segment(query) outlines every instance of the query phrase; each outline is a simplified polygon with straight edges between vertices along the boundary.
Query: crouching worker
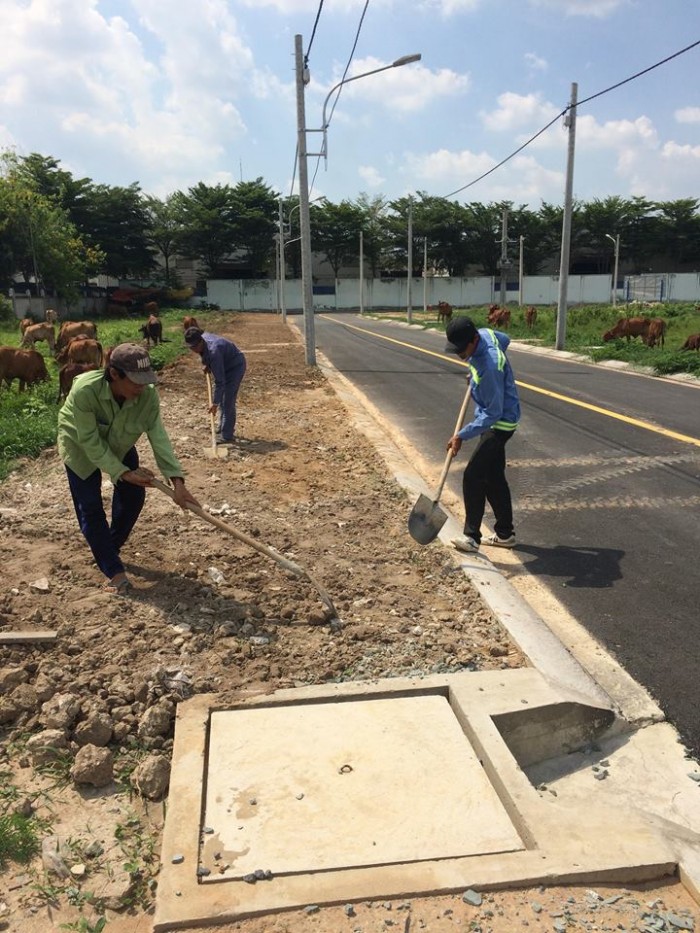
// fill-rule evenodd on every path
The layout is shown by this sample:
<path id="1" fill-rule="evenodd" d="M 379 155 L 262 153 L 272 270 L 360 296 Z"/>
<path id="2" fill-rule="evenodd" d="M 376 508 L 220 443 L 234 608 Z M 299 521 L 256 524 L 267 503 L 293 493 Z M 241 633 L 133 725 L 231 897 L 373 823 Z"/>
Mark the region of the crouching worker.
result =
<path id="1" fill-rule="evenodd" d="M 220 420 L 219 429 L 216 439 L 217 443 L 231 444 L 235 438 L 237 396 L 246 371 L 246 358 L 242 351 L 231 341 L 215 334 L 204 331 L 197 327 L 190 327 L 185 332 L 184 337 L 186 345 L 201 357 L 205 373 L 210 373 L 214 378 L 213 402 L 208 411 L 215 416 L 220 408 Z"/>
<path id="2" fill-rule="evenodd" d="M 147 350 L 134 344 L 121 344 L 113 349 L 106 371 L 90 371 L 78 376 L 58 417 L 58 451 L 65 465 L 70 489 L 79 524 L 99 568 L 106 577 L 105 591 L 118 595 L 127 595 L 131 587 L 120 557 L 120 551 L 136 523 L 145 501 L 145 489 L 154 477 L 152 471 L 140 466 L 135 445 L 143 433 L 147 435 L 159 468 L 174 489 L 176 503 L 185 510 L 187 503 L 199 504 L 185 486 L 182 468 L 176 457 L 161 419 L 158 395 L 155 386 L 157 380 Z M 107 520 L 102 501 L 101 489 L 103 471 L 114 483 L 110 524 Z"/>

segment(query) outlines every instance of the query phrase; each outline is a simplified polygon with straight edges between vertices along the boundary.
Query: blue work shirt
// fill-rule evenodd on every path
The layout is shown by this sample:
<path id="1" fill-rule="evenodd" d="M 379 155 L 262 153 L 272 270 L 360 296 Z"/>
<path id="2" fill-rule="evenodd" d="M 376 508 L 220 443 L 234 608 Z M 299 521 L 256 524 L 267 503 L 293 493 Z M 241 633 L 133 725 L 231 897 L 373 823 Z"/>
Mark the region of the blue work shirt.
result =
<path id="1" fill-rule="evenodd" d="M 202 362 L 210 371 L 215 383 L 213 398 L 213 403 L 220 407 L 223 398 L 224 386 L 229 382 L 233 381 L 242 362 L 243 352 L 231 341 L 218 335 L 205 331 L 202 335 L 205 347 L 201 354 Z"/>
<path id="2" fill-rule="evenodd" d="M 509 336 L 503 332 L 481 327 L 478 331 L 480 339 L 474 352 L 467 362 L 471 371 L 472 397 L 475 403 L 474 418 L 458 432 L 457 436 L 463 440 L 468 440 L 482 434 L 491 429 L 507 431 L 514 431 L 517 427 L 520 417 L 520 405 L 512 369 L 505 353 L 510 341 Z"/>

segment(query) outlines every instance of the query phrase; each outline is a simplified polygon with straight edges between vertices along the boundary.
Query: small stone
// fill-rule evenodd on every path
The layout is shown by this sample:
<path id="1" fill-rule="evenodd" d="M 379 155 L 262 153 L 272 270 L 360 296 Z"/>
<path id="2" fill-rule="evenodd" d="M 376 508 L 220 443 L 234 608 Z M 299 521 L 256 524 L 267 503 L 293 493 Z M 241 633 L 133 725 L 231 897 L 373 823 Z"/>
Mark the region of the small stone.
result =
<path id="1" fill-rule="evenodd" d="M 196 873 L 198 877 L 206 877 L 210 875 L 210 869 L 206 867 L 199 867 Z"/>
<path id="2" fill-rule="evenodd" d="M 42 577 L 30 583 L 29 586 L 30 589 L 36 592 L 43 593 L 47 593 L 50 591 L 50 587 L 48 579 L 46 577 Z"/>
<path id="3" fill-rule="evenodd" d="M 345 913 L 347 917 L 352 917 L 356 916 L 355 910 L 353 904 L 346 904 L 344 908 Z"/>
<path id="4" fill-rule="evenodd" d="M 251 884 L 255 884 L 257 880 L 254 873 L 250 873 L 243 876 L 242 880 L 246 883 Z"/>
<path id="5" fill-rule="evenodd" d="M 597 780 L 601 781 L 603 780 L 607 777 L 609 772 L 607 770 L 603 770 L 594 774 L 594 778 Z"/>
<path id="6" fill-rule="evenodd" d="M 688 773 L 688 777 L 692 780 L 698 783 L 700 783 L 700 772 L 690 772 L 692 773 Z"/>
<path id="7" fill-rule="evenodd" d="M 180 864 L 184 863 L 185 857 L 184 859 L 184 855 L 180 854 L 175 854 L 177 855 L 172 856 L 171 861 L 172 864 Z"/>
<path id="8" fill-rule="evenodd" d="M 537 902 L 532 902 L 531 905 L 532 910 L 537 914 L 541 913 L 543 909 L 542 905 Z"/>
<path id="9" fill-rule="evenodd" d="M 321 908 L 317 905 L 310 905 L 305 908 L 305 913 L 310 914 L 314 914 L 319 912 Z"/>
<path id="10" fill-rule="evenodd" d="M 205 834 L 213 834 L 215 830 L 211 827 L 204 827 L 202 831 Z"/>
<path id="11" fill-rule="evenodd" d="M 482 903 L 482 895 L 472 889 L 467 889 L 462 896 L 462 900 L 466 903 L 476 907 L 480 906 Z"/>
<path id="12" fill-rule="evenodd" d="M 82 878 L 86 873 L 86 866 L 83 864 L 75 864 L 70 869 L 70 874 L 77 878 Z"/>

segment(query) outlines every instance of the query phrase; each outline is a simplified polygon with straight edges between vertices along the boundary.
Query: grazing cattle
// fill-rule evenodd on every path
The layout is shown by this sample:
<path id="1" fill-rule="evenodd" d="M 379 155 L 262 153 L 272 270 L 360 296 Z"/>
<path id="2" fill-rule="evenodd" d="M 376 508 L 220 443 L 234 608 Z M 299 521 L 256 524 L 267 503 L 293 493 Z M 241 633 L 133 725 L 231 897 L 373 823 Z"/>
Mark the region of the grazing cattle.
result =
<path id="1" fill-rule="evenodd" d="M 700 333 L 696 334 L 690 335 L 680 349 L 683 350 L 691 350 L 700 351 Z"/>
<path id="2" fill-rule="evenodd" d="M 24 317 L 19 323 L 20 332 L 23 336 L 27 328 L 31 326 L 35 323 L 32 318 Z"/>
<path id="3" fill-rule="evenodd" d="M 61 325 L 56 345 L 56 350 L 59 351 L 68 346 L 71 340 L 77 337 L 82 336 L 95 339 L 97 336 L 97 327 L 93 322 L 85 321 L 79 322 L 65 322 Z"/>
<path id="4" fill-rule="evenodd" d="M 143 309 L 149 316 L 154 315 L 158 315 L 159 311 L 159 304 L 155 301 L 150 301 L 145 304 Z"/>
<path id="5" fill-rule="evenodd" d="M 525 323 L 528 329 L 533 329 L 536 323 L 537 317 L 537 309 L 533 306 L 528 306 L 525 311 L 524 316 Z"/>
<path id="6" fill-rule="evenodd" d="M 58 317 L 56 311 L 52 309 L 46 309 L 45 314 L 45 321 L 50 324 L 56 323 Z"/>
<path id="7" fill-rule="evenodd" d="M 500 327 L 507 329 L 510 323 L 511 313 L 510 309 L 501 309 L 496 306 L 494 310 L 489 312 L 488 319 L 488 323 L 495 327 Z"/>
<path id="8" fill-rule="evenodd" d="M 448 302 L 440 301 L 437 307 L 437 318 L 438 322 L 444 322 L 446 325 L 452 317 L 453 313 L 452 307 Z"/>
<path id="9" fill-rule="evenodd" d="M 65 399 L 70 391 L 73 381 L 77 375 L 99 368 L 93 364 L 83 363 L 68 363 L 59 368 L 59 391 L 57 399 L 58 404 Z"/>
<path id="10" fill-rule="evenodd" d="M 60 363 L 84 363 L 93 364 L 99 368 L 102 364 L 103 354 L 102 345 L 97 341 L 91 338 L 82 336 L 73 339 L 61 353 L 58 358 Z"/>
<path id="11" fill-rule="evenodd" d="M 666 322 L 662 319 L 650 319 L 646 343 L 650 347 L 654 347 L 657 343 L 662 347 L 664 346 L 665 338 Z"/>
<path id="12" fill-rule="evenodd" d="M 146 342 L 147 347 L 150 347 L 152 340 L 155 346 L 162 342 L 162 324 L 158 318 L 152 314 L 149 318 L 146 324 L 142 325 L 140 329 Z"/>
<path id="13" fill-rule="evenodd" d="M 649 318 L 637 317 L 631 318 L 623 318 L 618 321 L 613 328 L 606 332 L 603 336 L 603 340 L 606 342 L 616 338 L 626 337 L 628 344 L 633 337 L 640 337 L 644 343 L 647 340 L 650 322 Z"/>
<path id="14" fill-rule="evenodd" d="M 499 306 L 496 304 L 491 304 L 489 307 L 489 315 L 499 310 L 500 310 Z"/>
<path id="15" fill-rule="evenodd" d="M 32 348 L 36 342 L 46 340 L 52 353 L 55 348 L 55 332 L 53 324 L 41 323 L 30 325 L 24 330 L 21 343 L 22 346 Z"/>
<path id="16" fill-rule="evenodd" d="M 183 330 L 187 330 L 190 327 L 200 327 L 200 326 L 196 318 L 192 316 L 185 316 L 183 319 Z"/>
<path id="17" fill-rule="evenodd" d="M 37 382 L 49 380 L 49 376 L 43 356 L 35 350 L 24 350 L 6 346 L 0 348 L 0 385 L 4 381 L 10 389 L 13 379 L 19 379 L 19 392 L 24 391 L 26 385 L 31 385 Z"/>

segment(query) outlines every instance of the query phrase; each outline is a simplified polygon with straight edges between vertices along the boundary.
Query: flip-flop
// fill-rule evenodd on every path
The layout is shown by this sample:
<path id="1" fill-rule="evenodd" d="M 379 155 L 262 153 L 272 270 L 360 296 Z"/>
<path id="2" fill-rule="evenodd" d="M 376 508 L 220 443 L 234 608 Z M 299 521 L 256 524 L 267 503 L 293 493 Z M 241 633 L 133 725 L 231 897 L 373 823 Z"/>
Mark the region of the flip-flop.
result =
<path id="1" fill-rule="evenodd" d="M 124 597 L 130 595 L 133 591 L 133 586 L 128 579 L 125 579 L 116 584 L 110 581 L 105 583 L 102 588 L 104 592 L 112 595 Z"/>

